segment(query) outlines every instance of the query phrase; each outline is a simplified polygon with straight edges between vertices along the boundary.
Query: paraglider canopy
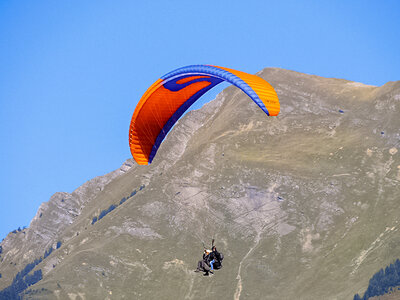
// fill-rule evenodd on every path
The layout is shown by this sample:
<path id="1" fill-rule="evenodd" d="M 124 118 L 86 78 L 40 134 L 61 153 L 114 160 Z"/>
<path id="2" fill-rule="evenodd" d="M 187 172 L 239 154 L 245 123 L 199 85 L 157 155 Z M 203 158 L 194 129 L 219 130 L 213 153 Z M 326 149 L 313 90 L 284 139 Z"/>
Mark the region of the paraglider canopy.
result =
<path id="1" fill-rule="evenodd" d="M 268 116 L 277 116 L 280 110 L 279 100 L 275 91 L 269 83 L 260 77 L 231 69 L 216 66 L 206 65 L 192 65 L 175 70 L 163 76 L 150 86 L 144 94 L 137 105 L 133 114 L 130 126 L 129 135 L 129 142 L 132 155 L 137 163 L 143 165 L 150 164 L 163 140 L 173 126 L 186 110 L 205 93 L 212 88 L 223 81 L 228 82 L 236 86 L 246 93 Z"/>

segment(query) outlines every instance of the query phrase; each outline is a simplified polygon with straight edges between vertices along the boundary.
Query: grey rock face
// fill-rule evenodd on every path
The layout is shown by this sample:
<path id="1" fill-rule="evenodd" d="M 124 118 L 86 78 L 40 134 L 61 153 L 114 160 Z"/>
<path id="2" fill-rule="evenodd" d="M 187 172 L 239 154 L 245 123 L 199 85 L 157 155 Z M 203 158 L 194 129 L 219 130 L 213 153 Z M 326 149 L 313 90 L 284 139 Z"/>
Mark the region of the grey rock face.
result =
<path id="1" fill-rule="evenodd" d="M 70 238 L 63 236 L 65 229 L 71 226 L 84 208 L 87 203 L 103 190 L 106 185 L 115 178 L 127 172 L 133 165 L 132 161 L 128 159 L 121 167 L 121 168 L 106 175 L 97 177 L 83 184 L 72 193 L 59 192 L 54 194 L 48 202 L 42 203 L 28 228 L 16 233 L 10 233 L 1 244 L 3 250 L 1 268 L 2 271 L 9 276 L 2 278 L 0 288 L 4 287 L 10 283 L 14 275 L 19 271 L 27 264 L 43 256 L 45 251 L 52 247 L 55 249 L 58 241 L 66 241 Z"/>
<path id="2" fill-rule="evenodd" d="M 199 110 L 190 112 L 179 121 L 162 145 L 151 166 L 138 166 L 129 160 L 119 170 L 89 182 L 71 194 L 58 193 L 42 205 L 26 232 L 10 236 L 2 243 L 4 261 L 0 266 L 0 287 L 6 286 L 24 263 L 43 255 L 43 251 L 60 240 L 63 246 L 55 250 L 33 270 L 42 269 L 45 277 L 24 294 L 25 298 L 58 299 L 201 299 L 207 297 L 228 299 L 351 299 L 355 293 L 365 290 L 371 275 L 400 256 L 399 212 L 400 172 L 399 148 L 400 144 L 400 82 L 391 82 L 379 88 L 339 79 L 330 79 L 269 67 L 258 73 L 275 87 L 281 102 L 280 116 L 268 118 L 243 92 L 234 87 L 227 88 L 214 100 Z M 224 267 L 210 278 L 192 272 L 202 253 L 204 243 L 208 248 L 212 237 L 225 256 Z M 18 261 L 17 267 L 9 265 L 10 261 Z M 117 206 L 100 218 L 113 205 Z"/>

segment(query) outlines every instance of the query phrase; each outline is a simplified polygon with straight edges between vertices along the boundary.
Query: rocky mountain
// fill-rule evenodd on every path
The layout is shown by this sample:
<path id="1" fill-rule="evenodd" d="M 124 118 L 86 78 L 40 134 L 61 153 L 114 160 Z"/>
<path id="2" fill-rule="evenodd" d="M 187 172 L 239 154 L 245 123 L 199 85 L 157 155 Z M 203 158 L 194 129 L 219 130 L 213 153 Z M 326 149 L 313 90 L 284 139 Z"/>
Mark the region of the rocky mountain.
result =
<path id="1" fill-rule="evenodd" d="M 276 68 L 268 68 L 258 73 L 275 87 L 281 103 L 281 114 L 277 117 L 268 117 L 240 90 L 231 86 L 202 108 L 185 115 L 167 137 L 150 166 L 139 166 L 129 159 L 119 170 L 87 182 L 71 194 L 58 192 L 47 202 L 42 204 L 28 228 L 9 234 L 1 244 L 0 290 L 40 270 L 41 279 L 20 294 L 25 299 L 200 299 L 211 297 L 221 299 L 352 299 L 355 294 L 364 292 L 370 278 L 376 271 L 400 257 L 399 204 L 400 196 L 400 81 L 387 83 L 379 88 L 341 79 L 324 78 Z M 202 254 L 204 242 L 208 247 L 212 238 L 225 257 L 222 269 L 207 278 L 193 271 Z M 36 262 L 23 272 L 25 265 Z"/>

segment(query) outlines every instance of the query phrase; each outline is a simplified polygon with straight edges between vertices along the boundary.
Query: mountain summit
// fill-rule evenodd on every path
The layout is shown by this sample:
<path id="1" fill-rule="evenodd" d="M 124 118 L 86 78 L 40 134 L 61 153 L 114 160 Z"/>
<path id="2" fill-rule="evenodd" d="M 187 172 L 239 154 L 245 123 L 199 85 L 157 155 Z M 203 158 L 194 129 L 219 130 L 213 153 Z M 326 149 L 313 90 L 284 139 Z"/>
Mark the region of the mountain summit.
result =
<path id="1" fill-rule="evenodd" d="M 131 160 L 126 161 L 120 169 L 87 182 L 72 193 L 55 193 L 48 202 L 42 204 L 29 227 L 9 234 L 1 243 L 0 290 L 18 284 L 23 287 L 17 292 L 25 299 L 202 299 L 206 297 L 225 299 L 349 299 L 366 289 L 369 279 L 376 271 L 400 257 L 400 220 L 398 209 L 400 190 L 400 160 L 398 150 L 400 142 L 400 80 L 377 87 L 340 79 L 326 78 L 275 68 L 267 68 L 257 74 L 273 85 L 280 99 L 281 111 L 278 117 L 267 117 L 240 89 L 230 86 L 199 110 L 189 112 L 178 122 L 161 146 L 151 166 L 139 166 Z M 193 272 L 205 246 L 210 246 L 212 237 L 224 257 L 223 268 L 210 278 Z"/>

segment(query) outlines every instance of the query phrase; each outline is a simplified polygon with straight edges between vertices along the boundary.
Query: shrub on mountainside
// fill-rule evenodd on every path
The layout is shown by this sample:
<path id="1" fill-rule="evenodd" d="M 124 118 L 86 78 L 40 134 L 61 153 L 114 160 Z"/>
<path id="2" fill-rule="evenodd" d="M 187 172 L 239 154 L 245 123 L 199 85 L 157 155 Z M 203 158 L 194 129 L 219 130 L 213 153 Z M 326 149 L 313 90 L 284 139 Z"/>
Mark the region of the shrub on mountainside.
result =
<path id="1" fill-rule="evenodd" d="M 46 250 L 44 254 L 44 258 L 46 258 L 52 253 L 53 249 L 53 248 L 51 245 L 48 250 Z"/>
<path id="2" fill-rule="evenodd" d="M 24 291 L 27 287 L 36 283 L 42 279 L 42 272 L 40 269 L 35 271 L 33 274 L 29 275 L 29 272 L 31 272 L 35 266 L 41 262 L 42 258 L 38 259 L 35 259 L 35 261 L 26 265 L 23 270 L 17 273 L 13 280 L 12 284 L 6 288 L 0 291 L 0 299 L 10 299 L 8 300 L 16 299 L 20 299 L 19 294 Z"/>
<path id="3" fill-rule="evenodd" d="M 37 270 L 31 275 L 27 274 L 24 280 L 27 286 L 28 286 L 32 285 L 36 283 L 42 279 L 42 272 L 40 268 L 39 270 Z"/>
<path id="4" fill-rule="evenodd" d="M 101 212 L 98 219 L 99 220 L 101 219 L 106 215 L 117 207 L 117 206 L 113 204 L 111 205 L 110 205 L 108 209 L 101 211 Z"/>

